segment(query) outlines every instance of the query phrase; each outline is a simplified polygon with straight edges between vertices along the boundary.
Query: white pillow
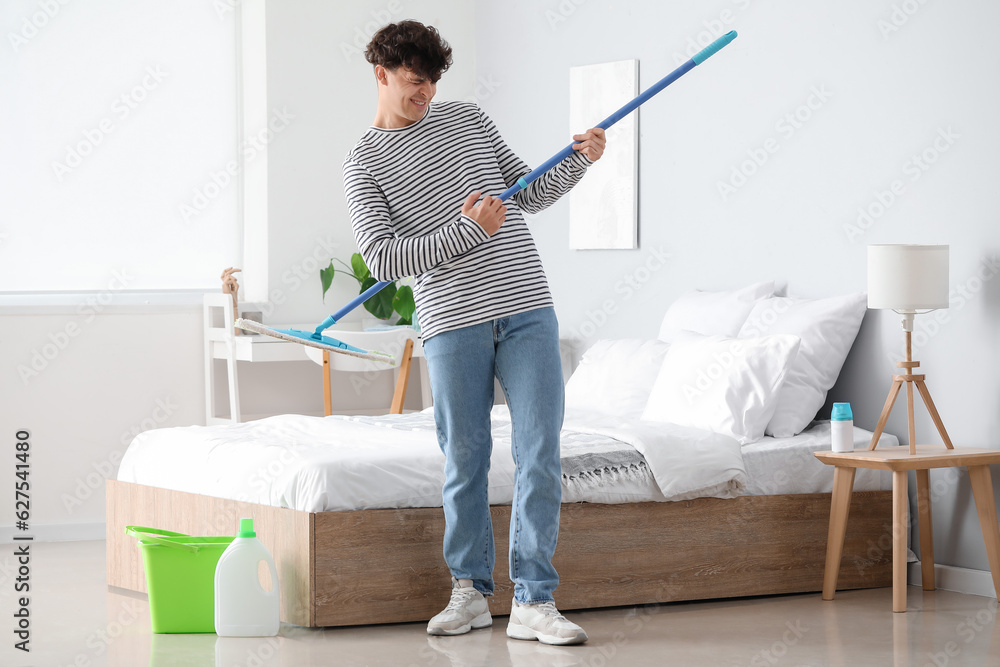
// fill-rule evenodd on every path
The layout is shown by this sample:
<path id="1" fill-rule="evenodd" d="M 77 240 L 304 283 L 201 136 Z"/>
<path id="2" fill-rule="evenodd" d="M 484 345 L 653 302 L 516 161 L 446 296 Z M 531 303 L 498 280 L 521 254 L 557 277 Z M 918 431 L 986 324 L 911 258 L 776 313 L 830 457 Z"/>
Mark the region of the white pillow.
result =
<path id="1" fill-rule="evenodd" d="M 777 334 L 791 334 L 802 338 L 801 346 L 779 395 L 775 411 L 765 433 L 777 437 L 790 437 L 804 430 L 813 419 L 826 400 L 827 393 L 834 384 L 857 335 L 867 306 L 865 293 L 847 295 L 815 300 L 778 297 L 762 300 L 755 305 L 739 334 L 740 338 Z"/>
<path id="2" fill-rule="evenodd" d="M 609 413 L 636 419 L 642 414 L 663 359 L 669 345 L 658 340 L 638 339 L 623 339 L 619 340 L 599 340 L 587 350 L 565 387 L 566 408 Z"/>
<path id="3" fill-rule="evenodd" d="M 754 443 L 761 438 L 774 410 L 778 393 L 799 346 L 798 336 L 780 335 L 749 339 L 737 339 L 720 336 L 703 337 L 685 333 L 679 337 L 667 352 L 641 419 L 648 421 L 666 422 L 708 430 L 733 437 L 742 444 Z"/>
<path id="4" fill-rule="evenodd" d="M 671 344 L 680 331 L 691 331 L 705 335 L 721 335 L 729 337 L 736 337 L 756 301 L 774 295 L 774 281 L 768 281 L 754 284 L 738 290 L 712 292 L 695 290 L 681 295 L 667 310 L 661 323 L 658 339 Z"/>

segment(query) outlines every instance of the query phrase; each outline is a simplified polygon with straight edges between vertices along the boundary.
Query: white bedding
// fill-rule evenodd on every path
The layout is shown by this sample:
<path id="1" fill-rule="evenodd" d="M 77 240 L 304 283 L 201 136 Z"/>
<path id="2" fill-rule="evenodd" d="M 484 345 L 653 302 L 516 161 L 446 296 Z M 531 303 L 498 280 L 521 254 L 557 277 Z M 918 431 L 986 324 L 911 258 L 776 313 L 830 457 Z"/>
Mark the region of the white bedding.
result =
<path id="1" fill-rule="evenodd" d="M 828 493 L 832 491 L 833 469 L 815 458 L 813 452 L 832 449 L 829 422 L 818 422 L 797 436 L 784 438 L 764 437 L 760 441 L 742 446 L 742 457 L 747 481 L 743 495 L 771 495 L 817 493 Z M 651 501 L 660 502 L 666 500 L 650 474 L 640 479 L 625 479 L 617 481 L 612 488 L 590 490 L 583 499 L 564 490 L 564 501 L 569 502 L 583 500 L 608 504 Z M 853 488 L 857 491 L 891 490 L 891 474 L 887 471 L 868 469 L 857 469 Z M 855 426 L 853 439 L 856 449 L 867 449 L 873 433 Z M 896 436 L 883 433 L 879 442 L 880 447 L 899 445 Z"/>
<path id="2" fill-rule="evenodd" d="M 444 458 L 437 443 L 432 409 L 420 413 L 380 417 L 315 417 L 284 415 L 238 425 L 158 429 L 142 433 L 131 443 L 120 465 L 117 479 L 151 486 L 313 512 L 338 510 L 442 506 Z M 564 472 L 563 501 L 572 502 L 620 503 L 713 497 L 830 491 L 832 472 L 813 457 L 811 452 L 830 448 L 829 423 L 820 423 L 795 438 L 767 438 L 742 448 L 732 438 L 697 429 L 567 410 L 562 437 Z M 510 452 L 510 420 L 505 405 L 493 409 L 494 450 L 491 460 L 489 503 L 510 504 L 513 491 L 513 464 Z M 580 461 L 581 453 L 630 454 L 638 464 L 618 475 L 599 470 L 582 482 L 567 480 L 567 461 Z M 876 471 L 859 471 L 855 486 L 857 490 L 890 488 Z M 865 446 L 872 433 L 855 428 L 855 446 Z M 884 435 L 882 444 L 896 444 L 894 437 Z"/>
<path id="3" fill-rule="evenodd" d="M 238 425 L 158 429 L 141 433 L 130 445 L 119 467 L 118 480 L 152 486 L 314 512 L 319 511 L 400 507 L 434 507 L 442 504 L 444 458 L 437 444 L 432 409 L 410 415 L 379 417 L 315 417 L 284 415 Z M 739 445 L 731 438 L 700 430 L 660 424 L 644 424 L 608 416 L 597 421 L 569 412 L 564 425 L 563 456 L 571 455 L 574 447 L 619 447 L 631 445 L 643 455 L 655 485 L 632 480 L 628 487 L 646 488 L 646 500 L 679 500 L 701 496 L 734 497 L 744 492 L 746 477 Z M 494 445 L 491 461 L 489 496 L 490 504 L 508 504 L 512 501 L 514 468 L 510 450 L 509 413 L 504 405 L 493 409 Z M 632 492 L 616 500 L 613 487 L 587 488 L 583 485 L 564 485 L 564 501 L 633 502 L 638 499 Z"/>

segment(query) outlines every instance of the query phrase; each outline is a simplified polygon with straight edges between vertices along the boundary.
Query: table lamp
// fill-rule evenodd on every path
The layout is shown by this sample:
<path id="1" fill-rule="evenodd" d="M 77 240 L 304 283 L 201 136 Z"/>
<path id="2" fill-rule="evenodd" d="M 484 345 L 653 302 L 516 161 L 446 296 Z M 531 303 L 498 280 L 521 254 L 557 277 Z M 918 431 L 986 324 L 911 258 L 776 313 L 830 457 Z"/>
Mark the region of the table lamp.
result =
<path id="1" fill-rule="evenodd" d="M 895 365 L 903 370 L 902 374 L 894 374 L 891 387 L 868 450 L 875 449 L 902 386 L 906 385 L 909 446 L 909 454 L 916 455 L 914 416 L 913 389 L 915 385 L 946 447 L 951 450 L 953 446 L 925 384 L 925 375 L 912 373 L 921 364 L 912 360 L 911 337 L 915 315 L 949 307 L 949 245 L 869 245 L 868 250 L 868 307 L 875 309 L 891 309 L 901 315 L 905 341 L 905 360 Z"/>

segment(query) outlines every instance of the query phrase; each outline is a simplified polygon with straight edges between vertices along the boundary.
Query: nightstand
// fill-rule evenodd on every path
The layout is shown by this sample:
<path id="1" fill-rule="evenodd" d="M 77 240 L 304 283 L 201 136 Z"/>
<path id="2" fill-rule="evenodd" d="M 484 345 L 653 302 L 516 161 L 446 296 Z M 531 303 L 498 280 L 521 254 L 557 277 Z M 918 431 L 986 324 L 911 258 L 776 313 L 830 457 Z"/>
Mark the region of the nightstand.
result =
<path id="1" fill-rule="evenodd" d="M 918 519 L 923 590 L 935 590 L 929 473 L 930 468 L 967 467 L 972 487 L 996 594 L 1000 597 L 1000 534 L 989 465 L 1000 462 L 1000 450 L 957 447 L 948 449 L 941 445 L 916 445 L 916 455 L 909 454 L 909 447 L 904 446 L 840 453 L 829 451 L 816 452 L 815 456 L 825 464 L 835 466 L 830 519 L 822 598 L 831 601 L 835 594 L 855 473 L 858 467 L 892 471 L 893 525 L 893 612 L 906 612 L 906 567 L 908 511 L 908 471 L 916 471 Z"/>

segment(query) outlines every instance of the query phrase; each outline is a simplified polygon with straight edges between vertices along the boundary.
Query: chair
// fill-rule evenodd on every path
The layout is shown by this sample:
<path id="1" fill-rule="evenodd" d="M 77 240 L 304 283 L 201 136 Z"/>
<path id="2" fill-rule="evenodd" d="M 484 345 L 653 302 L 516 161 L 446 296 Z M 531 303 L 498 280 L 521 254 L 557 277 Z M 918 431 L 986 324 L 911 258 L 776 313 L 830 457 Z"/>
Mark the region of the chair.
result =
<path id="1" fill-rule="evenodd" d="M 376 350 L 392 354 L 395 358 L 395 362 L 392 366 L 382 363 L 366 360 L 309 347 L 304 347 L 307 356 L 313 361 L 323 367 L 324 414 L 329 417 L 332 413 L 331 371 L 363 373 L 369 378 L 373 374 L 388 370 L 394 370 L 396 375 L 395 388 L 389 411 L 392 414 L 401 414 L 406 392 L 411 366 L 414 342 L 419 334 L 414 329 L 402 328 L 378 331 L 327 330 L 326 335 L 366 350 Z M 353 380 L 356 387 L 359 380 Z M 359 381 L 364 382 L 366 378 Z"/>
<path id="2" fill-rule="evenodd" d="M 231 295 L 222 293 L 209 293 L 204 295 L 203 304 L 204 326 L 204 346 L 206 417 L 206 425 L 240 423 L 241 419 L 239 400 L 236 347 L 233 304 Z M 214 358 L 226 360 L 228 378 L 230 413 L 228 419 L 215 413 L 215 380 L 212 366 Z"/>

